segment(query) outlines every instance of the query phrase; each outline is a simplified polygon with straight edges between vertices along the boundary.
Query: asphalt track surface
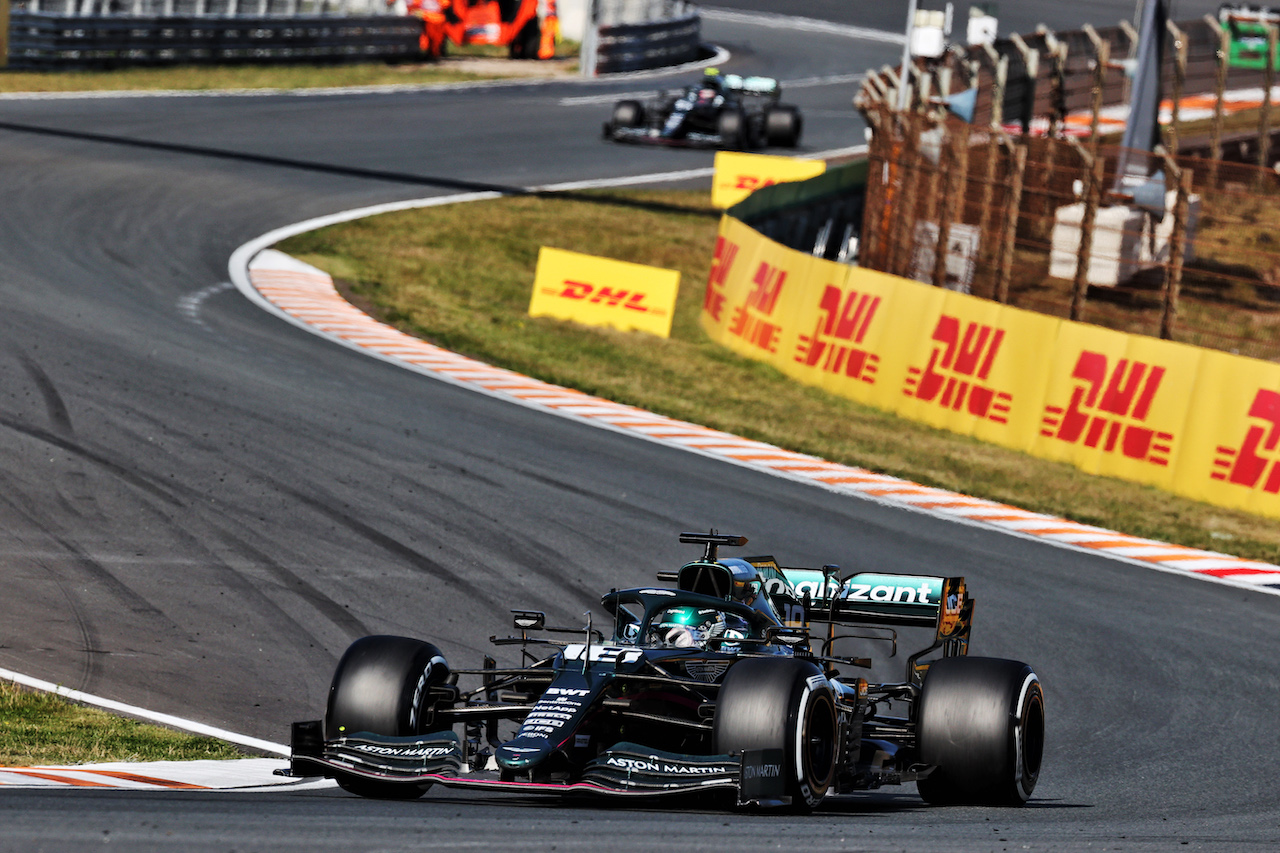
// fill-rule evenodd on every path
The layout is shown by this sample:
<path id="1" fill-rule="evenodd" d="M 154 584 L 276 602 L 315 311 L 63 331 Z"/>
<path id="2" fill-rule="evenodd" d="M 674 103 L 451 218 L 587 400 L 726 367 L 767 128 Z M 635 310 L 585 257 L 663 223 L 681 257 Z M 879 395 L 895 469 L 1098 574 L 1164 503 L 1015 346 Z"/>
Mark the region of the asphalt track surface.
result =
<path id="1" fill-rule="evenodd" d="M 0 103 L 0 572 L 0 666 L 93 693 L 279 742 L 291 720 L 319 717 L 333 665 L 349 641 L 367 633 L 402 633 L 434 639 L 457 665 L 473 665 L 516 606 L 544 609 L 554 621 L 573 623 L 610 587 L 641 584 L 692 555 L 675 533 L 709 526 L 742 533 L 789 564 L 965 574 L 978 601 L 972 653 L 1029 660 L 1044 680 L 1049 715 L 1046 766 L 1033 803 L 1023 810 L 925 809 L 910 785 L 832 804 L 808 819 L 596 807 L 433 791 L 416 803 L 365 802 L 335 792 L 239 795 L 5 791 L 0 797 L 0 849 L 80 850 L 86 843 L 125 842 L 131 850 L 520 848 L 552 850 L 841 849 L 1272 849 L 1280 836 L 1276 656 L 1280 624 L 1274 596 L 1173 576 L 856 500 L 526 410 L 421 377 L 321 341 L 254 308 L 227 284 L 226 261 L 236 246 L 274 227 L 351 207 L 468 189 L 522 186 L 707 167 L 711 154 L 603 145 L 596 136 L 607 106 L 565 99 L 636 89 L 635 81 L 518 85 L 414 95 L 41 101 Z M 734 52 L 727 68 L 795 80 L 845 76 L 894 59 L 893 44 L 736 23 L 707 23 L 707 34 Z M 805 146 L 815 151 L 861 142 L 848 82 L 790 88 L 807 117 Z M 875 14 L 831 18 L 870 27 Z"/>

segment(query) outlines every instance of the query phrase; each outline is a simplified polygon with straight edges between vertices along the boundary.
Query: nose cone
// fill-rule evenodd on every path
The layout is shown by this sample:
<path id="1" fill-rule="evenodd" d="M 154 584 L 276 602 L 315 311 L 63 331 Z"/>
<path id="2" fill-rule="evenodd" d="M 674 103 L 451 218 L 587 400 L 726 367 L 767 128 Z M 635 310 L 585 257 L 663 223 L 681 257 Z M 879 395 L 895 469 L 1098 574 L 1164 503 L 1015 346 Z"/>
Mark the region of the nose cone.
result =
<path id="1" fill-rule="evenodd" d="M 526 771 L 537 766 L 549 755 L 570 740 L 593 703 L 598 688 L 593 688 L 582 674 L 562 672 L 537 702 L 522 723 L 515 739 L 504 744 L 495 751 L 495 759 L 501 769 Z"/>
<path id="2" fill-rule="evenodd" d="M 527 771 L 539 765 L 555 748 L 547 739 L 524 738 L 518 738 L 499 747 L 495 752 L 495 759 L 500 769 L 519 771 Z"/>

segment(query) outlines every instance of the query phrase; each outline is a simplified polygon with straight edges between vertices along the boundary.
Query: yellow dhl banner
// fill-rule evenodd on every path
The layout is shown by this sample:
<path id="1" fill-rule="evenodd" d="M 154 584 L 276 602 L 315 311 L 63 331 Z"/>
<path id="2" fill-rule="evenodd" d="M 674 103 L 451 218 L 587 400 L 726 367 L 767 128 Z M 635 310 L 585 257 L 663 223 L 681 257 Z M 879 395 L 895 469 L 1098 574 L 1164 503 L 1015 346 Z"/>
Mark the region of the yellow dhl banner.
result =
<path id="1" fill-rule="evenodd" d="M 622 330 L 638 330 L 669 338 L 680 272 L 609 259 L 541 246 L 538 259 L 529 316 L 547 316 L 600 326 L 609 326 Z"/>
<path id="2" fill-rule="evenodd" d="M 723 209 L 738 203 L 753 191 L 772 184 L 803 180 L 822 174 L 827 168 L 824 160 L 806 160 L 789 157 L 718 151 L 715 156 L 712 195 L 712 206 Z"/>
<path id="3" fill-rule="evenodd" d="M 876 272 L 825 261 L 774 243 L 735 219 L 723 217 L 704 298 L 702 326 L 714 340 L 741 354 L 769 362 L 796 379 L 908 418 L 1102 474 L 1154 485 L 1199 500 L 1280 518 L 1280 365 L 1058 319 Z"/>

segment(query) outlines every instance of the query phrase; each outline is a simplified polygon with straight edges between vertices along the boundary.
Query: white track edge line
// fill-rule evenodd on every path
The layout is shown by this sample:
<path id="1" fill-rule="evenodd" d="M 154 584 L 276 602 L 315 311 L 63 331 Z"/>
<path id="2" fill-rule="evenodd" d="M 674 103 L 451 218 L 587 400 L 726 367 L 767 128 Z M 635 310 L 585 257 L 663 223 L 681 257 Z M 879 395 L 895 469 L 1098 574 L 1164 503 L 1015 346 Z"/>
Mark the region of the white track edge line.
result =
<path id="1" fill-rule="evenodd" d="M 913 512 L 978 529 L 997 532 L 1023 540 L 1182 577 L 1193 577 L 1206 582 L 1280 596 L 1280 589 L 1182 569 L 1004 527 L 994 523 L 914 505 L 906 501 L 874 495 L 809 478 L 797 473 L 765 467 L 746 460 L 723 456 L 700 448 L 672 443 L 659 436 L 652 436 L 603 421 L 548 407 L 452 377 L 432 369 L 383 354 L 317 328 L 287 313 L 259 293 L 249 280 L 248 265 L 259 252 L 289 237 L 327 226 L 383 213 L 497 198 L 501 194 L 492 192 L 443 196 L 377 205 L 332 214 L 274 229 L 244 244 L 234 251 L 229 260 L 229 276 L 240 293 L 264 310 L 303 330 L 353 351 L 442 382 L 512 404 L 613 432 L 821 489 L 832 493 L 864 500 L 880 506 Z M 616 178 L 617 185 L 605 180 L 590 182 L 594 188 L 636 183 L 645 178 L 657 181 L 682 179 L 686 172 Z M 540 191 L 555 191 L 561 187 L 579 188 L 583 181 L 570 184 L 543 186 Z M 903 485 L 915 485 L 903 479 Z"/>
<path id="2" fill-rule="evenodd" d="M 907 40 L 903 33 L 875 29 L 804 17 L 760 12 L 741 12 L 724 8 L 702 7 L 699 13 L 704 20 L 751 25 L 841 36 L 853 39 L 874 41 L 890 44 L 901 45 Z"/>
<path id="3" fill-rule="evenodd" d="M 0 678 L 38 690 L 58 695 L 70 700 L 139 718 L 173 728 L 230 742 L 262 751 L 287 757 L 291 753 L 289 746 L 256 738 L 189 720 L 100 697 L 6 669 L 0 668 Z"/>

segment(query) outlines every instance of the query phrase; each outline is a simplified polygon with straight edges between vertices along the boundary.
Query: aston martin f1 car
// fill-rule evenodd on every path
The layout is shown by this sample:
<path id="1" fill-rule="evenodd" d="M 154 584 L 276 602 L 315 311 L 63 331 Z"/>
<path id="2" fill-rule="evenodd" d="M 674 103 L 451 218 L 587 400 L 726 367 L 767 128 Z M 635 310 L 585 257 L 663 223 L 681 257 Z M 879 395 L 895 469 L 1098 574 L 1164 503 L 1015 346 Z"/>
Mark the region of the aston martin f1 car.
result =
<path id="1" fill-rule="evenodd" d="M 609 591 L 601 600 L 608 624 L 571 629 L 549 626 L 539 611 L 514 610 L 514 633 L 490 641 L 519 655 L 518 665 L 501 666 L 487 654 L 478 669 L 452 669 L 435 645 L 411 638 L 371 635 L 353 643 L 336 666 L 324 719 L 293 724 L 290 775 L 331 777 L 349 792 L 375 798 L 416 798 L 433 785 L 547 794 L 642 798 L 699 795 L 726 805 L 809 811 L 827 796 L 913 782 L 927 802 L 1022 805 L 1032 795 L 1041 769 L 1045 698 L 1033 668 L 1018 661 L 967 656 L 974 603 L 961 577 L 873 574 L 841 575 L 838 567 L 781 568 L 773 557 L 719 558 L 718 548 L 746 544 L 744 536 L 686 532 L 679 541 L 703 546 L 702 557 L 658 578 L 675 585 Z M 834 653 L 839 644 L 885 642 L 897 649 L 899 630 L 922 629 L 928 645 L 907 658 L 904 681 L 877 684 L 845 672 L 871 668 L 870 658 Z"/>
<path id="2" fill-rule="evenodd" d="M 802 133 L 802 119 L 797 107 L 780 104 L 781 90 L 778 81 L 772 78 L 723 75 L 711 68 L 698 84 L 659 93 L 645 102 L 630 99 L 618 101 L 603 128 L 604 138 L 620 142 L 627 142 L 747 150 L 769 146 L 796 147 Z"/>

